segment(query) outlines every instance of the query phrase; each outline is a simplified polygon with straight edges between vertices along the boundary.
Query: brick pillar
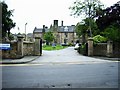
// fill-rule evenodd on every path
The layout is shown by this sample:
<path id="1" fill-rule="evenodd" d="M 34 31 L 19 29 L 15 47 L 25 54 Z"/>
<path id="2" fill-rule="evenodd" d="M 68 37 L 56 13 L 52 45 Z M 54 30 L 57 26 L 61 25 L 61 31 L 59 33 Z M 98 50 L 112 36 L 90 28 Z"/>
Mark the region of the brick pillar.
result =
<path id="1" fill-rule="evenodd" d="M 88 56 L 93 56 L 93 40 L 94 39 L 90 38 L 88 40 Z"/>
<path id="2" fill-rule="evenodd" d="M 18 37 L 17 35 L 18 40 L 18 44 L 17 46 L 18 52 L 17 50 L 18 54 L 18 58 L 20 58 L 24 56 L 23 51 L 23 40 L 24 36 L 19 35 Z"/>
<path id="3" fill-rule="evenodd" d="M 112 57 L 113 53 L 113 45 L 112 41 L 108 41 L 107 44 L 107 55 L 108 57 Z"/>
<path id="4" fill-rule="evenodd" d="M 40 45 L 41 47 L 40 42 L 41 38 L 39 37 L 35 37 L 34 50 L 34 55 L 38 56 L 41 55 L 40 50 L 41 52 L 40 48 L 41 50 Z"/>

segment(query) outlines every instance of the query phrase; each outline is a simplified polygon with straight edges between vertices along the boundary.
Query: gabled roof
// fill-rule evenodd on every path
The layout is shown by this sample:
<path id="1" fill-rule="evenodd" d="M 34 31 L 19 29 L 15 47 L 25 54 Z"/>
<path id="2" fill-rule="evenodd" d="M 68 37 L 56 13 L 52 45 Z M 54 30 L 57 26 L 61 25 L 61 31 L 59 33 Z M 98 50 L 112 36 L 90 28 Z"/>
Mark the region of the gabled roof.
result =
<path id="1" fill-rule="evenodd" d="M 74 32 L 75 28 L 75 26 L 73 25 L 71 26 L 58 26 L 58 32 Z"/>
<path id="2" fill-rule="evenodd" d="M 28 33 L 27 36 L 28 37 L 33 37 L 33 34 L 32 33 Z"/>
<path id="3" fill-rule="evenodd" d="M 35 33 L 36 32 L 41 32 L 42 34 L 43 29 L 41 28 L 37 28 L 35 27 L 33 32 Z"/>
<path id="4" fill-rule="evenodd" d="M 38 32 L 38 33 L 42 33 L 43 32 L 43 28 L 39 28 L 35 27 L 33 33 Z M 50 30 L 47 28 L 45 28 L 45 32 L 48 32 Z"/>

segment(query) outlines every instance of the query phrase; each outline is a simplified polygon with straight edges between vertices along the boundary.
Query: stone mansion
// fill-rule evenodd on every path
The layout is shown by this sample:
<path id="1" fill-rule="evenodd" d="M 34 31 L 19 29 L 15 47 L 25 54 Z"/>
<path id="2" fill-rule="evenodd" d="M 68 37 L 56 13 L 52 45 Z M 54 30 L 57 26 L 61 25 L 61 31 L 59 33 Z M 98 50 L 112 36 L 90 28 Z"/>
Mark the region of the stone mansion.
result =
<path id="1" fill-rule="evenodd" d="M 33 31 L 33 37 L 41 37 L 39 38 L 43 39 L 43 36 L 45 32 L 49 32 L 51 30 L 53 32 L 54 38 L 55 36 L 54 42 L 58 44 L 74 44 L 76 42 L 77 38 L 75 31 L 75 25 L 68 26 L 64 26 L 63 24 L 63 20 L 61 23 L 61 26 L 58 26 L 58 20 L 54 20 L 53 23 L 53 27 L 51 24 L 50 28 L 49 28 L 44 25 L 43 24 L 43 28 L 39 28 L 35 27 Z"/>

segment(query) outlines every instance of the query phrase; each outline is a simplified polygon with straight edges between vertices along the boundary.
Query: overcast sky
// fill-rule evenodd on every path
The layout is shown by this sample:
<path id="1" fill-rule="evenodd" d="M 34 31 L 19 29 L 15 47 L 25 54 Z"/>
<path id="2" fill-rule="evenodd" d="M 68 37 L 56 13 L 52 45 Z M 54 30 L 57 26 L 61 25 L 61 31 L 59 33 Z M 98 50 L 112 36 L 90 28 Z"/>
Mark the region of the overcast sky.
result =
<path id="1" fill-rule="evenodd" d="M 25 23 L 27 23 L 26 27 L 27 31 L 26 32 L 28 33 L 32 33 L 35 26 L 36 27 L 41 28 L 42 28 L 44 24 L 45 25 L 49 27 L 50 27 L 51 24 L 53 24 L 53 20 L 59 20 L 59 23 L 57 24 L 61 25 L 61 21 L 63 20 L 64 21 L 64 25 L 76 25 L 77 21 L 78 22 L 82 20 L 79 18 L 75 18 L 72 16 L 70 16 L 70 14 L 71 10 L 67 9 L 73 4 L 73 2 L 77 0 L 4 0 L 7 4 L 9 9 L 12 10 L 10 9 L 15 9 L 14 13 L 12 14 L 15 16 L 11 18 L 13 19 L 15 23 L 16 21 L 16 27 L 10 31 L 13 33 L 19 33 L 17 32 L 24 33 L 25 33 L 25 27 Z M 114 4 L 120 0 L 100 0 L 105 6 L 106 4 L 106 7 L 110 6 Z M 20 28 L 18 31 L 18 27 Z"/>

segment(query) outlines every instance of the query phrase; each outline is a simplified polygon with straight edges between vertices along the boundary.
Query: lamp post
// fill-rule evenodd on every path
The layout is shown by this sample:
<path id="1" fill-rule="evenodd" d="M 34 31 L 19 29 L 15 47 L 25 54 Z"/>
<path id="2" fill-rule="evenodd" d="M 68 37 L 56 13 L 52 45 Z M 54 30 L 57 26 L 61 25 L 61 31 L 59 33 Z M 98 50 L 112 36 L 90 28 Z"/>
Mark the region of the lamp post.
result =
<path id="1" fill-rule="evenodd" d="M 26 33 L 26 27 L 27 23 L 25 23 L 25 40 L 27 40 Z"/>

